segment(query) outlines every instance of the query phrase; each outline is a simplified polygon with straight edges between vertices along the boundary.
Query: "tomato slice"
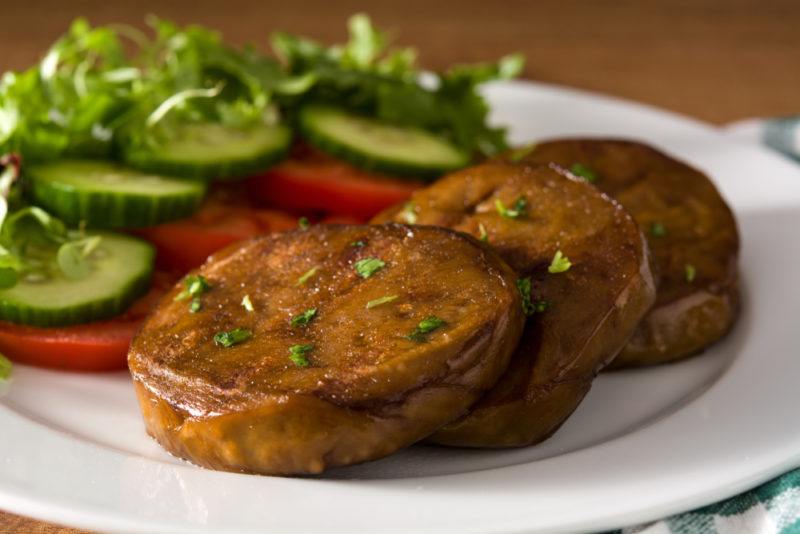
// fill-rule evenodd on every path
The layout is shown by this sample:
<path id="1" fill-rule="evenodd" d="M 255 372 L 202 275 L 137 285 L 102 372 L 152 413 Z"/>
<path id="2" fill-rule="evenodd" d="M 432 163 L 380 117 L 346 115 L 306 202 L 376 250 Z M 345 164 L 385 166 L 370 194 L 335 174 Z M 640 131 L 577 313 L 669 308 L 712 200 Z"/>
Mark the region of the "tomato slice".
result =
<path id="1" fill-rule="evenodd" d="M 0 322 L 0 352 L 15 362 L 54 369 L 89 372 L 121 370 L 127 368 L 127 352 L 132 339 L 144 318 L 176 280 L 175 276 L 165 273 L 156 273 L 150 291 L 134 303 L 124 315 L 113 319 L 66 327 L 43 328 Z"/>
<path id="2" fill-rule="evenodd" d="M 364 218 L 352 216 L 353 215 L 328 215 L 320 220 L 318 224 L 338 224 L 347 225 L 358 224 L 362 224 L 366 222 Z"/>
<path id="3" fill-rule="evenodd" d="M 285 230 L 296 227 L 298 222 L 297 217 L 280 211 L 252 208 L 246 201 L 236 202 L 232 198 L 220 199 L 218 195 L 212 195 L 193 217 L 136 231 L 136 233 L 154 244 L 158 250 L 157 263 L 160 268 L 174 270 L 183 273 L 201 265 L 210 255 L 232 243 L 252 236 Z"/>
<path id="4" fill-rule="evenodd" d="M 317 210 L 332 214 L 354 216 L 363 222 L 389 206 L 408 199 L 414 190 L 424 186 L 424 182 L 395 179 L 362 171 L 346 163 L 323 157 L 314 157 L 306 159 L 290 159 L 278 165 L 261 175 L 250 178 L 247 183 L 254 196 L 266 204 L 285 209 L 302 210 Z"/>

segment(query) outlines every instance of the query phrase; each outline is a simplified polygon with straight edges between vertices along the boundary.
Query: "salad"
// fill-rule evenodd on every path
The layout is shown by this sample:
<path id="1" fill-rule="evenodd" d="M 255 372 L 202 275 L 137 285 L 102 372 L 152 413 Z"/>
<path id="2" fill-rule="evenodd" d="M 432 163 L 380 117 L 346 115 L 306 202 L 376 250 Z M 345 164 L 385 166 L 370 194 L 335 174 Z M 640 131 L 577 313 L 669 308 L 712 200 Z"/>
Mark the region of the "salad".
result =
<path id="1" fill-rule="evenodd" d="M 9 360 L 62 369 L 95 371 L 125 368 L 130 341 L 156 301 L 180 278 L 218 249 L 250 236 L 321 222 L 363 222 L 386 207 L 407 199 L 413 190 L 443 174 L 508 149 L 504 130 L 487 124 L 488 105 L 476 89 L 485 82 L 516 77 L 524 64 L 519 54 L 488 63 L 455 66 L 442 73 L 423 72 L 417 64 L 415 49 L 392 47 L 385 33 L 374 28 L 366 14 L 349 19 L 349 41 L 332 47 L 285 32 L 271 36 L 272 55 L 250 47 L 238 49 L 226 45 L 216 32 L 199 26 L 180 27 L 164 19 L 149 19 L 150 34 L 120 24 L 94 27 L 81 18 L 28 71 L 4 73 L 0 87 L 0 309 L 0 379 L 9 377 Z M 196 277 L 186 277 L 186 299 L 203 290 Z"/>

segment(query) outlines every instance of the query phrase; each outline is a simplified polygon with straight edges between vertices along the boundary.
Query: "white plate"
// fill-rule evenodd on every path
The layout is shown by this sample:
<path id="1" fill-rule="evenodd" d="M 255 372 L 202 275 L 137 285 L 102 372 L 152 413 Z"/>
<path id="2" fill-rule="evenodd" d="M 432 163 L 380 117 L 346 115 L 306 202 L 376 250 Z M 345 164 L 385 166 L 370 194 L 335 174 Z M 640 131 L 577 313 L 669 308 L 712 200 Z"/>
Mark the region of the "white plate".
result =
<path id="1" fill-rule="evenodd" d="M 800 263 L 800 169 L 754 145 L 728 138 L 708 125 L 647 107 L 571 90 L 521 82 L 492 85 L 488 90 L 498 121 L 509 123 L 514 142 L 559 135 L 605 135 L 643 139 L 708 171 L 736 210 L 743 238 L 742 267 L 744 312 L 733 334 L 702 356 L 681 364 L 601 376 L 579 410 L 553 438 L 540 446 L 506 451 L 472 451 L 418 446 L 385 460 L 333 472 L 326 478 L 271 478 L 206 471 L 170 457 L 145 436 L 127 375 L 81 376 L 19 367 L 7 394 L 0 402 L 0 508 L 52 521 L 103 531 L 299 532 L 324 530 L 331 532 L 523 532 L 609 528 L 652 519 L 730 496 L 800 464 L 800 349 L 800 292 L 797 274 Z"/>

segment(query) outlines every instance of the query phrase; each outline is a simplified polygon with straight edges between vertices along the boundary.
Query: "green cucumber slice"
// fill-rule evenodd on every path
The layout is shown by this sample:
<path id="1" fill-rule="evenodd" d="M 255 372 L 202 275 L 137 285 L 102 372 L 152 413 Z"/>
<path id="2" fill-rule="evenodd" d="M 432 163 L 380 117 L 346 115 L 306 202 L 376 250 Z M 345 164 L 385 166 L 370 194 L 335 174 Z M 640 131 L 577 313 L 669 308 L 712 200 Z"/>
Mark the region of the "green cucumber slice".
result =
<path id="1" fill-rule="evenodd" d="M 301 132 L 308 142 L 322 150 L 365 169 L 401 176 L 429 178 L 466 166 L 470 161 L 470 156 L 443 138 L 421 129 L 393 125 L 330 106 L 314 104 L 303 107 L 299 114 L 299 124 Z"/>
<path id="2" fill-rule="evenodd" d="M 45 208 L 72 226 L 84 223 L 89 227 L 106 229 L 144 227 L 191 215 L 197 209 L 205 194 L 206 186 L 201 182 L 148 174 L 103 161 L 95 160 L 63 160 L 29 167 L 25 171 L 28 182 L 28 190 L 35 203 Z"/>
<path id="3" fill-rule="evenodd" d="M 194 123 L 184 125 L 173 134 L 169 141 L 153 148 L 123 148 L 123 157 L 129 165 L 145 171 L 204 180 L 226 180 L 244 177 L 267 168 L 284 157 L 287 153 L 292 139 L 291 131 L 283 125 L 268 126 L 264 125 L 245 129 L 235 128 L 216 123 Z"/>
<path id="4" fill-rule="evenodd" d="M 148 242 L 126 235 L 100 232 L 102 239 L 96 250 L 89 257 L 91 271 L 86 277 L 79 279 L 68 279 L 56 268 L 51 276 L 40 279 L 32 275 L 25 277 L 14 287 L 0 290 L 0 320 L 40 327 L 62 326 L 85 323 L 113 317 L 123 312 L 140 296 L 147 291 L 152 273 L 155 254 L 154 248 Z"/>

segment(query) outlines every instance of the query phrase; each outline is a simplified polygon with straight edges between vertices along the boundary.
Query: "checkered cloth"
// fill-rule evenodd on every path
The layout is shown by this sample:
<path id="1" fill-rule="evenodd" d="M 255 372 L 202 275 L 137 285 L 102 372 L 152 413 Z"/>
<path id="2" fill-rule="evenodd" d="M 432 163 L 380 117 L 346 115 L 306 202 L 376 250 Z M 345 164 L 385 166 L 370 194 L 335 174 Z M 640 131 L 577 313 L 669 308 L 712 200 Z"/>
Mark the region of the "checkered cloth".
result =
<path id="1" fill-rule="evenodd" d="M 785 474 L 750 491 L 727 500 L 689 512 L 676 515 L 653 523 L 622 529 L 619 534 L 800 534 L 800 469 Z M 745 121 L 731 126 L 727 130 L 731 136 L 760 142 L 800 162 L 800 116 L 760 121 Z"/>
<path id="2" fill-rule="evenodd" d="M 800 163 L 800 115 L 795 116 L 766 120 L 746 120 L 729 125 L 725 130 L 731 137 L 736 139 L 763 144 Z"/>
<path id="3" fill-rule="evenodd" d="M 766 145 L 794 158 L 800 162 L 800 116 L 795 116 L 769 120 L 762 123 L 761 136 L 763 141 Z"/>
<path id="4" fill-rule="evenodd" d="M 676 515 L 650 524 L 627 528 L 617 532 L 624 534 L 800 534 L 800 469 L 781 476 L 757 488 L 728 500 L 686 513 Z"/>

